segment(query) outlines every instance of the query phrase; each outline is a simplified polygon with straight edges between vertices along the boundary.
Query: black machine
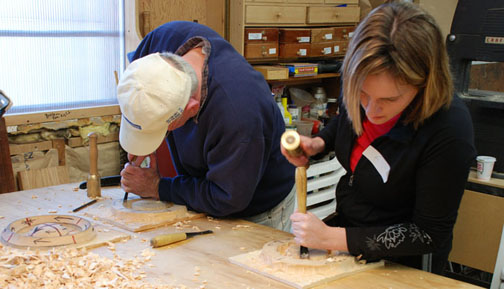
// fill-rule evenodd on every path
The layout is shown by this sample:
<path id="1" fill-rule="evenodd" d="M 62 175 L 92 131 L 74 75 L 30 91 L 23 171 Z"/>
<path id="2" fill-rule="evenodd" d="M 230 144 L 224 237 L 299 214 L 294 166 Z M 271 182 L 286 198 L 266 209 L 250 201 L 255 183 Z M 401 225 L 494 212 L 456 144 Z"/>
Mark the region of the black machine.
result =
<path id="1" fill-rule="evenodd" d="M 471 67 L 473 61 L 492 62 L 504 62 L 504 0 L 459 0 L 453 20 L 450 33 L 447 37 L 446 43 L 454 77 L 455 90 L 464 100 L 470 110 L 473 121 L 475 133 L 475 142 L 478 155 L 488 155 L 496 157 L 497 161 L 494 166 L 494 172 L 504 173 L 504 92 L 488 91 L 469 88 Z"/>

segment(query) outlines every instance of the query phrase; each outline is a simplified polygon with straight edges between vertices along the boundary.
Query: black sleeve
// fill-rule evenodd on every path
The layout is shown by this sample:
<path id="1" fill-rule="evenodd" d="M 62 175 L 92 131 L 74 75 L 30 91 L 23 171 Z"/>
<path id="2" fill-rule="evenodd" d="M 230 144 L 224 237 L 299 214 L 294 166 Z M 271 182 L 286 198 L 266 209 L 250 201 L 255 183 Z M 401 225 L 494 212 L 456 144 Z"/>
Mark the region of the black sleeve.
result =
<path id="1" fill-rule="evenodd" d="M 417 255 L 435 252 L 444 248 L 451 248 L 452 233 L 468 174 L 470 165 L 475 155 L 475 151 L 470 141 L 466 139 L 455 138 L 444 130 L 434 136 L 421 155 L 416 173 L 415 204 L 411 221 L 389 226 L 347 228 L 347 243 L 350 253 L 354 255 L 362 255 L 363 259 L 374 260 L 386 257 Z"/>

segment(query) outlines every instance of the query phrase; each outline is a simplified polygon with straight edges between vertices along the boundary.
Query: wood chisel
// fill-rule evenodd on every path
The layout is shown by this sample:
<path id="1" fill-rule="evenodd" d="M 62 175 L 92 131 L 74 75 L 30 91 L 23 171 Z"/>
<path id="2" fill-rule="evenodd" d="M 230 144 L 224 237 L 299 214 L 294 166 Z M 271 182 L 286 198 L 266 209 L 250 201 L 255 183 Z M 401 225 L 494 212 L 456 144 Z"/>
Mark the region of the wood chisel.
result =
<path id="1" fill-rule="evenodd" d="M 295 178 L 297 201 L 297 206 L 298 212 L 306 214 L 307 185 L 306 167 L 296 167 Z M 285 148 L 289 155 L 296 157 L 302 155 L 303 151 L 300 146 L 300 137 L 297 131 L 289 130 L 284 132 L 281 138 L 281 145 Z M 309 249 L 303 246 L 300 246 L 300 259 L 309 259 Z"/>
<path id="2" fill-rule="evenodd" d="M 134 157 L 133 155 L 131 162 L 130 161 L 131 165 L 135 166 L 135 162 L 137 158 L 136 154 Z M 123 200 L 123 204 L 124 203 L 126 202 L 128 198 L 128 194 L 130 193 L 126 192 L 125 193 Z"/>
<path id="3" fill-rule="evenodd" d="M 208 234 L 213 233 L 213 231 L 211 230 L 205 230 L 207 231 L 193 232 L 183 232 L 167 234 L 157 236 L 152 238 L 150 241 L 151 246 L 155 248 L 171 244 L 177 242 L 182 241 L 186 239 L 197 235 Z"/>

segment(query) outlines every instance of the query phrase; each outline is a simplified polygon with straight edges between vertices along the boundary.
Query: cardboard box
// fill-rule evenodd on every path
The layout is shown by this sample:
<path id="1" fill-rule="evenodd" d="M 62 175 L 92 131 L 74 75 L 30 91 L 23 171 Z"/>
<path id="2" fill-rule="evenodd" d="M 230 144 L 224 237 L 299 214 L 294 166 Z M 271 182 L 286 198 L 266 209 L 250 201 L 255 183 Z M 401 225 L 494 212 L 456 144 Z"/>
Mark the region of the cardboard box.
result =
<path id="1" fill-rule="evenodd" d="M 255 70 L 259 71 L 263 75 L 266 80 L 277 80 L 288 79 L 289 77 L 289 71 L 287 67 L 281 66 L 255 65 L 257 66 L 253 66 Z"/>
<path id="2" fill-rule="evenodd" d="M 289 75 L 295 77 L 316 76 L 318 73 L 318 64 L 314 63 L 283 63 L 281 64 L 287 67 L 289 71 Z"/>

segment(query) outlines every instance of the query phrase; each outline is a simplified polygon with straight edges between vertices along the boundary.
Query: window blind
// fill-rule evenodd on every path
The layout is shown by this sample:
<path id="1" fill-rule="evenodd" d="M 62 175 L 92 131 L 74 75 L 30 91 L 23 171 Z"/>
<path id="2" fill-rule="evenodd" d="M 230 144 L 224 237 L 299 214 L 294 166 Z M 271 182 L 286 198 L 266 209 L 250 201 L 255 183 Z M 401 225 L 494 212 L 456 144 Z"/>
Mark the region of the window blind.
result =
<path id="1" fill-rule="evenodd" d="M 116 103 L 116 87 L 114 71 L 122 72 L 124 64 L 123 0 L 45 0 L 41 1 L 25 0 L 0 0 L 0 89 L 11 98 L 14 104 L 8 113 L 25 113 L 41 111 L 77 108 Z"/>

